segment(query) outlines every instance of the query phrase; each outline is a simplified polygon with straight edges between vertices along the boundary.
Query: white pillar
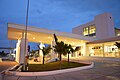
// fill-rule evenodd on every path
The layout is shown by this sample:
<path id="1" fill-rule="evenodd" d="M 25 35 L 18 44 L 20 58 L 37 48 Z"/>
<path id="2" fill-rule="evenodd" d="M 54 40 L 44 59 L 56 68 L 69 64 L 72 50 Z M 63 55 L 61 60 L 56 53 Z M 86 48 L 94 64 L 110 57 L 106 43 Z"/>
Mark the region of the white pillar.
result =
<path id="1" fill-rule="evenodd" d="M 43 53 L 41 49 L 44 49 L 42 48 L 46 46 L 42 43 L 41 42 L 39 46 L 40 48 L 39 53 L 39 57 L 38 62 L 39 60 L 42 64 L 43 60 Z"/>
<path id="2" fill-rule="evenodd" d="M 22 38 L 19 40 L 18 41 L 16 45 L 16 62 L 20 63 L 24 63 L 25 58 L 25 54 L 26 56 L 28 51 L 27 50 L 28 40 L 26 40 L 26 53 L 25 50 L 25 40 L 26 39 Z"/>
<path id="3" fill-rule="evenodd" d="M 57 53 L 55 53 L 53 45 L 54 47 L 56 44 L 54 40 L 53 40 L 51 44 L 52 51 L 51 54 L 51 58 L 57 58 Z"/>
<path id="4" fill-rule="evenodd" d="M 21 40 L 18 40 L 17 44 L 16 42 L 16 60 L 15 58 L 16 62 L 20 63 L 19 62 L 20 56 L 20 46 Z"/>
<path id="5" fill-rule="evenodd" d="M 81 48 L 81 52 L 84 57 L 86 54 L 86 47 L 87 49 L 86 43 L 83 43 Z"/>

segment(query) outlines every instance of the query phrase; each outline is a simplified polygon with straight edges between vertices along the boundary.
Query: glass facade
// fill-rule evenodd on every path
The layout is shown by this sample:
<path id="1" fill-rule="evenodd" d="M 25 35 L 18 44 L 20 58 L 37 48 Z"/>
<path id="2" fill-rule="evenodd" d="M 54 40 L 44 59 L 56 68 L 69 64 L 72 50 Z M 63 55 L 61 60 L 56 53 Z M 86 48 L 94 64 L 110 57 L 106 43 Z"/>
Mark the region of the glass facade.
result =
<path id="1" fill-rule="evenodd" d="M 95 25 L 90 25 L 90 26 L 83 28 L 83 35 L 86 36 L 95 37 L 96 35 L 96 29 Z"/>
<path id="2" fill-rule="evenodd" d="M 88 49 L 88 53 L 89 51 L 88 56 L 97 56 L 101 57 L 99 56 L 104 57 L 120 57 L 120 53 L 118 48 L 116 48 L 118 47 L 114 45 L 114 42 L 112 43 L 107 44 L 109 43 L 99 44 L 96 45 L 98 46 L 91 44 L 89 44 Z"/>

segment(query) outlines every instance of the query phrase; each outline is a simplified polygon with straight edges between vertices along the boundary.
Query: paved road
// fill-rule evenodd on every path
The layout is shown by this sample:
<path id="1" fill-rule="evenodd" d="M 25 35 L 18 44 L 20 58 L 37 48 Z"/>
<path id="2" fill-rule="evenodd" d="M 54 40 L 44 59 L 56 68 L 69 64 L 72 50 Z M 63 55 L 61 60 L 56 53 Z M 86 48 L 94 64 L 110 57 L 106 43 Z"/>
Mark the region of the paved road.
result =
<path id="1" fill-rule="evenodd" d="M 16 62 L 12 61 L 2 61 L 4 62 L 0 62 L 0 72 L 9 68 L 17 64 Z"/>
<path id="2" fill-rule="evenodd" d="M 41 76 L 29 77 L 13 76 L 7 76 L 7 74 L 4 78 L 4 80 L 120 80 L 120 62 L 118 61 L 114 62 L 116 61 L 103 61 L 99 59 L 100 60 L 95 59 L 95 60 L 88 58 L 90 59 L 86 59 L 82 58 L 81 60 L 79 59 L 77 59 L 81 61 L 83 60 L 90 61 L 94 61 L 95 63 L 95 67 L 91 69 L 78 71 L 68 73 L 64 73 L 55 75 L 45 76 Z"/>
<path id="3" fill-rule="evenodd" d="M 4 62 L 0 62 L 0 72 L 2 72 L 2 71 L 7 69 L 17 64 L 16 62 L 12 61 L 2 61 Z M 0 80 L 2 80 L 1 73 L 0 75 Z"/>

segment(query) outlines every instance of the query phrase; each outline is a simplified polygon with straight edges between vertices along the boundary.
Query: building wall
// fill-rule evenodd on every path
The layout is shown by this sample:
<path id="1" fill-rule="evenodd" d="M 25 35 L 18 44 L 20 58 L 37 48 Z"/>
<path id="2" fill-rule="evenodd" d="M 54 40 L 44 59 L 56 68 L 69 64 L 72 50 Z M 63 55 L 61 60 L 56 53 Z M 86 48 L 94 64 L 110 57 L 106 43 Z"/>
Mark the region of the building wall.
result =
<path id="1" fill-rule="evenodd" d="M 96 38 L 98 39 L 102 39 L 111 37 L 115 36 L 114 28 L 114 24 L 112 15 L 109 13 L 105 13 L 95 16 L 94 21 L 92 21 L 88 23 L 81 25 L 72 29 L 72 33 L 76 34 L 83 35 L 83 28 L 87 27 L 91 25 L 95 25 L 96 29 Z"/>

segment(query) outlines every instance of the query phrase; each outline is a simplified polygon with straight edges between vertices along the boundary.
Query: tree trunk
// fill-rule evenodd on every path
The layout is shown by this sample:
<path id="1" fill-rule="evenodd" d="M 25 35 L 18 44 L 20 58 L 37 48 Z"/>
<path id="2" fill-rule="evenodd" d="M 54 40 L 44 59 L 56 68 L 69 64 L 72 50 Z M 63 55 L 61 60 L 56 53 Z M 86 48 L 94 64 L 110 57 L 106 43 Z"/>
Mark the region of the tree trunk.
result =
<path id="1" fill-rule="evenodd" d="M 68 54 L 68 65 L 69 63 L 69 52 Z"/>
<path id="2" fill-rule="evenodd" d="M 44 63 L 44 54 L 43 56 L 43 65 Z"/>
<path id="3" fill-rule="evenodd" d="M 62 61 L 62 55 L 60 53 L 60 60 L 59 62 L 60 66 L 60 70 L 61 68 L 61 63 L 62 65 L 61 59 Z"/>

